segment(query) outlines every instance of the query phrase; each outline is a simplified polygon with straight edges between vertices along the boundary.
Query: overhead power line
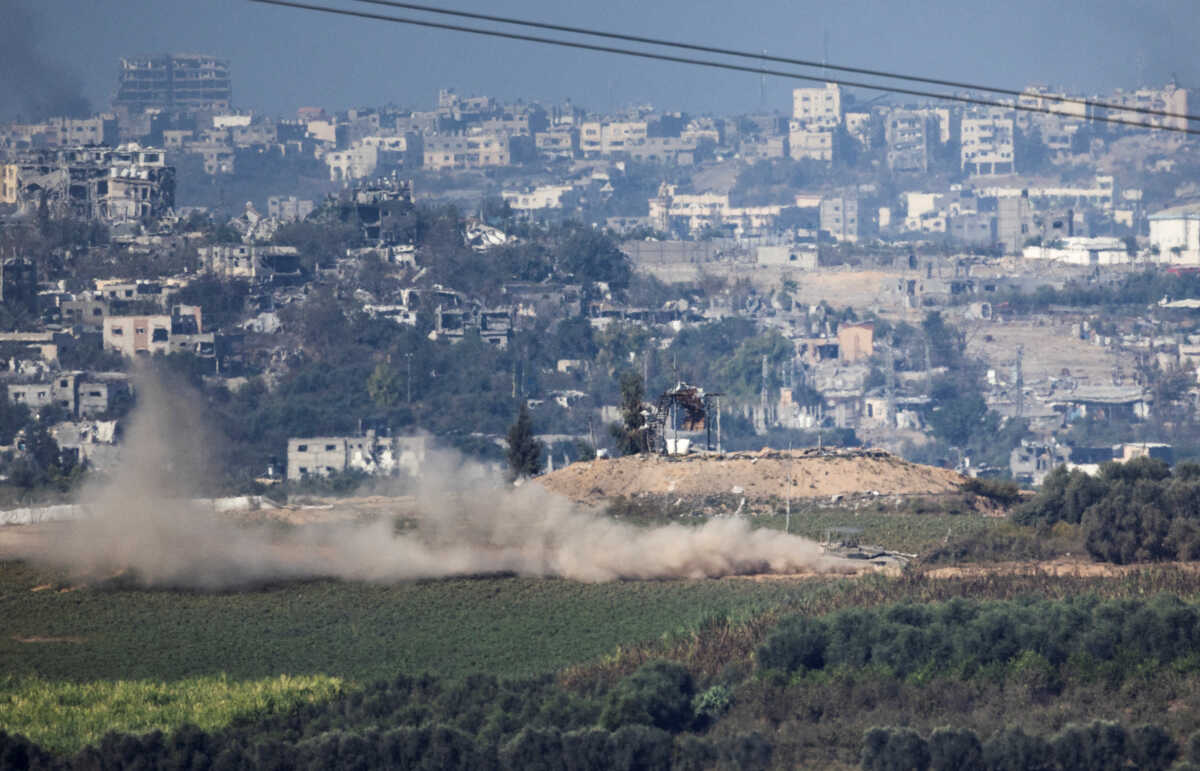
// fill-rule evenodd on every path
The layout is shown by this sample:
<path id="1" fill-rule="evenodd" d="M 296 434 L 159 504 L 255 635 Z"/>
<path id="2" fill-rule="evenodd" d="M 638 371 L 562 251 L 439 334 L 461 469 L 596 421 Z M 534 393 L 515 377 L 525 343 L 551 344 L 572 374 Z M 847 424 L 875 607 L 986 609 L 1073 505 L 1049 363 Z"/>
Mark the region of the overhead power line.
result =
<path id="1" fill-rule="evenodd" d="M 500 23 L 687 50 L 699 52 L 809 67 L 968 90 L 988 92 L 1018 97 L 1033 96 L 1066 104 L 1075 104 L 1096 108 L 1138 113 L 1161 117 L 1200 121 L 1200 116 L 1136 106 L 1129 106 L 1065 95 L 1039 94 L 1032 92 L 871 69 L 772 55 L 765 52 L 755 52 L 620 33 L 608 32 L 587 28 L 465 11 L 448 9 L 396 0 L 354 0 L 362 3 Z"/>
<path id="2" fill-rule="evenodd" d="M 412 19 L 340 8 L 336 8 L 288 0 L 249 0 L 249 2 L 350 17 L 436 29 L 606 53 L 740 72 L 858 88 L 1026 112 L 1064 116 L 1061 112 L 1049 108 L 1007 103 L 983 98 L 925 91 L 888 85 L 859 82 L 694 58 L 509 32 L 483 29 L 433 21 Z M 1092 121 L 1194 135 L 1200 135 L 1200 130 L 1173 126 L 1158 126 L 1142 122 L 1106 116 L 1093 116 Z"/>

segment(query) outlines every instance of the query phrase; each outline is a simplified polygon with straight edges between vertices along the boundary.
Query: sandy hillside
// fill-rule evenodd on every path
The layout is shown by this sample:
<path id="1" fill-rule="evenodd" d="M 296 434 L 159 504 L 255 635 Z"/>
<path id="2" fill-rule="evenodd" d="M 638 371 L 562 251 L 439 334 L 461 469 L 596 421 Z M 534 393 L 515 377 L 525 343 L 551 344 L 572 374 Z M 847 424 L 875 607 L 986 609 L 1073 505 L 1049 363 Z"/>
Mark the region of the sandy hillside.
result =
<path id="1" fill-rule="evenodd" d="M 674 458 L 652 455 L 579 462 L 537 478 L 539 482 L 551 490 L 578 501 L 592 503 L 609 498 L 639 494 L 693 496 L 739 493 L 751 499 L 785 498 L 788 493 L 788 479 L 791 474 L 791 495 L 793 499 L 870 493 L 914 495 L 956 492 L 964 477 L 950 470 L 913 464 L 880 450 L 832 451 L 799 450 L 791 452 L 765 450 L 759 453 L 730 453 L 721 457 L 691 456 Z"/>

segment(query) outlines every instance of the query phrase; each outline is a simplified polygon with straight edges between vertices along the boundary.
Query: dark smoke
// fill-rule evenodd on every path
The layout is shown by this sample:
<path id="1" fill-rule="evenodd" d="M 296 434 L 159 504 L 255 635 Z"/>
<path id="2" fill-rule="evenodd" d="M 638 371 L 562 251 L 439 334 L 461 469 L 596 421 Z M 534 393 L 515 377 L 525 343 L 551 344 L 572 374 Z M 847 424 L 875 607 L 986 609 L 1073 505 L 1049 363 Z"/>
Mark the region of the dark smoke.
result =
<path id="1" fill-rule="evenodd" d="M 5 5 L 0 31 L 0 119 L 34 122 L 57 116 L 84 117 L 92 114 L 91 104 L 84 95 L 81 76 L 66 67 L 52 55 L 41 42 L 40 20 L 18 0 L 10 0 Z"/>

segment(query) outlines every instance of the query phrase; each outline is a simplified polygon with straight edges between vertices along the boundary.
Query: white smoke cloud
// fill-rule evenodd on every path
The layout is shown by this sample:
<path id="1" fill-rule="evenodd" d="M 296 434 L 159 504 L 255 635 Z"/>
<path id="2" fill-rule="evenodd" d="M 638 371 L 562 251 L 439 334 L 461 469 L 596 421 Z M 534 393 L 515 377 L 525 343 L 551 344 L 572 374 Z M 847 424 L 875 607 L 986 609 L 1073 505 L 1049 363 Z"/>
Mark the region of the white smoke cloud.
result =
<path id="1" fill-rule="evenodd" d="M 823 554 L 816 542 L 770 530 L 754 529 L 742 518 L 714 519 L 699 527 L 674 524 L 648 529 L 595 514 L 533 483 L 514 488 L 478 465 L 446 452 L 429 457 L 408 507 L 394 514 L 412 519 L 416 526 L 398 532 L 390 516 L 368 524 L 351 522 L 282 528 L 278 524 L 241 524 L 187 501 L 196 486 L 196 470 L 207 467 L 199 448 L 213 445 L 176 389 L 172 399 L 156 378 L 144 375 L 139 380 L 139 405 L 128 430 L 121 468 L 112 478 L 87 491 L 83 501 L 92 516 L 75 524 L 49 548 L 44 561 L 78 575 L 97 577 L 126 571 L 144 585 L 226 589 L 269 581 L 307 577 L 332 577 L 379 582 L 498 573 L 596 582 L 623 579 L 697 578 L 759 573 L 852 572 L 852 562 Z"/>

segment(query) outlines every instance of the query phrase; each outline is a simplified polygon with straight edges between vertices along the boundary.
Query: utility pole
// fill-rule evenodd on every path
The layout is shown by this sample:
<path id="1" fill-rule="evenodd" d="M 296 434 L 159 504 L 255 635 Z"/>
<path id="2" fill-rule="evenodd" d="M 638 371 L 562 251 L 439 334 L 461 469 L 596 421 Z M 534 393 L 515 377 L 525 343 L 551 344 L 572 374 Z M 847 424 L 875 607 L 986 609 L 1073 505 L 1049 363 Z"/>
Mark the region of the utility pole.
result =
<path id="1" fill-rule="evenodd" d="M 720 399 L 719 394 L 716 398 L 716 422 L 717 442 L 716 446 L 718 454 L 722 453 L 721 436 L 721 413 L 719 399 Z"/>
<path id="2" fill-rule="evenodd" d="M 931 372 L 932 368 L 931 363 L 931 354 L 928 339 L 924 340 L 924 352 L 925 386 L 926 394 L 928 397 L 931 393 Z"/>
<path id="3" fill-rule="evenodd" d="M 762 429 L 765 434 L 768 422 L 768 385 L 769 369 L 768 356 L 764 354 L 762 357 L 762 379 L 760 397 L 761 421 Z"/>
<path id="4" fill-rule="evenodd" d="M 406 377 L 407 391 L 407 401 L 411 406 L 412 400 L 412 391 L 411 387 L 412 383 L 411 378 L 412 373 L 411 364 L 413 354 L 411 352 L 404 354 L 406 361 L 407 379 Z"/>
<path id="5" fill-rule="evenodd" d="M 792 443 L 789 441 L 788 454 L 786 501 L 785 533 L 790 533 L 790 500 L 792 488 Z"/>
<path id="6" fill-rule="evenodd" d="M 1015 395 L 1015 413 L 1018 418 L 1023 417 L 1024 406 L 1023 387 L 1023 345 L 1018 345 L 1017 352 L 1014 375 Z"/>
<path id="7" fill-rule="evenodd" d="M 893 338 L 889 337 L 886 344 L 885 353 L 886 368 L 885 375 L 886 419 L 889 427 L 894 427 L 896 418 L 895 369 Z"/>

